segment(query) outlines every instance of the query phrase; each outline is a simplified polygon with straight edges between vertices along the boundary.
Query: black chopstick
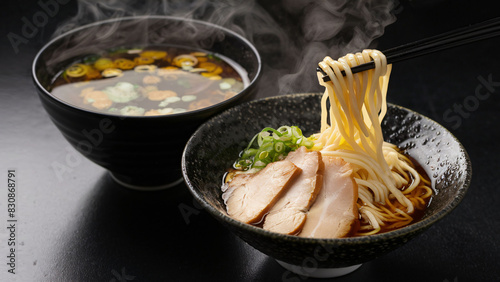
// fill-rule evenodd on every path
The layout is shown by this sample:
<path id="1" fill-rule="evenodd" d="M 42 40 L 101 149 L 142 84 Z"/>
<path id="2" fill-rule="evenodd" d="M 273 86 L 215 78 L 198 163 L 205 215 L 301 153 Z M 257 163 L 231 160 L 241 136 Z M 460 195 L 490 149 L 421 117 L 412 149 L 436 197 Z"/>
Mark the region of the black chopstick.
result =
<path id="1" fill-rule="evenodd" d="M 470 43 L 500 35 L 500 18 L 495 18 L 470 26 L 461 28 L 424 39 L 389 49 L 383 52 L 386 56 L 388 65 L 390 64 L 420 56 Z M 352 73 L 355 73 L 375 68 L 375 63 L 373 61 L 351 68 Z M 330 77 L 320 68 L 318 66 L 317 71 L 322 73 L 324 82 L 330 81 Z M 345 71 L 341 72 L 345 77 Z"/>

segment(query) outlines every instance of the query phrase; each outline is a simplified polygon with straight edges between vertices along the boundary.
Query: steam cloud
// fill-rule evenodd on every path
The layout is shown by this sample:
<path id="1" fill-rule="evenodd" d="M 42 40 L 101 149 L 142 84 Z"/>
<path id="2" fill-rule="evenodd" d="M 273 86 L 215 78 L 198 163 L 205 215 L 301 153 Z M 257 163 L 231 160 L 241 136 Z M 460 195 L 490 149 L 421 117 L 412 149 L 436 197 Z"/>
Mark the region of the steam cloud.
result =
<path id="1" fill-rule="evenodd" d="M 322 91 L 317 81 L 315 70 L 318 62 L 326 56 L 337 58 L 349 52 L 355 52 L 370 47 L 374 39 L 382 35 L 385 27 L 397 20 L 392 12 L 396 2 L 383 0 L 347 0 L 331 1 L 297 0 L 266 1 L 244 0 L 225 0 L 221 1 L 199 0 L 180 1 L 170 0 L 159 1 L 155 0 L 110 0 L 106 1 L 78 0 L 78 14 L 56 29 L 54 37 L 79 26 L 93 22 L 117 17 L 143 15 L 167 15 L 207 21 L 230 29 L 244 36 L 255 45 L 265 59 L 263 69 L 262 85 L 266 85 L 266 90 L 256 95 L 277 95 L 293 93 Z"/>

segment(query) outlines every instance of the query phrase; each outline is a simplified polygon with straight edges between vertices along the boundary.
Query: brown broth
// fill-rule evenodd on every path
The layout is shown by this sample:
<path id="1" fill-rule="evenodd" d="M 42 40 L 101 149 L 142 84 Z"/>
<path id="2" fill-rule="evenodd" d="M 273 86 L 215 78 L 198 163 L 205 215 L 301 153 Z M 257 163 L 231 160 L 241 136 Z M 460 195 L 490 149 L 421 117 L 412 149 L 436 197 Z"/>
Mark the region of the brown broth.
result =
<path id="1" fill-rule="evenodd" d="M 62 71 L 54 80 L 49 89 L 53 95 L 69 103 L 81 108 L 92 111 L 122 115 L 137 116 L 162 115 L 172 114 L 201 109 L 221 102 L 232 97 L 241 91 L 250 81 L 243 74 L 242 68 L 227 58 L 204 51 L 175 47 L 164 47 L 150 47 L 137 49 L 127 48 L 103 52 L 103 54 L 74 59 L 72 64 Z"/>
<path id="2" fill-rule="evenodd" d="M 376 234 L 384 233 L 396 230 L 415 223 L 423 219 L 428 206 L 431 202 L 435 192 L 433 187 L 429 187 L 433 190 L 432 196 L 423 199 L 425 203 L 422 208 L 415 208 L 413 213 L 409 214 L 413 219 L 410 223 L 402 227 L 390 228 L 389 224 L 382 226 L 380 231 Z M 413 158 L 405 154 L 405 156 L 409 158 L 413 165 L 413 168 L 419 173 L 420 177 L 431 183 L 430 179 L 428 175 L 422 166 Z M 401 188 L 402 192 L 408 187 L 410 187 L 414 180 L 412 176 L 411 182 L 407 185 Z M 360 236 L 355 234 L 359 231 L 357 230 L 351 230 L 351 235 L 347 237 L 356 236 Z M 396 204 L 398 200 L 394 199 L 390 203 Z M 357 227 L 359 228 L 361 225 L 360 223 Z M 386 204 L 384 207 L 389 208 Z"/>
<path id="3" fill-rule="evenodd" d="M 405 226 L 407 226 L 422 220 L 435 192 L 433 187 L 429 187 L 433 190 L 433 194 L 429 197 L 423 199 L 425 203 L 422 208 L 415 208 L 413 213 L 409 215 L 414 219 Z M 424 169 L 416 160 L 409 156 L 405 154 L 405 156 L 409 158 L 413 165 L 413 168 L 419 173 L 420 177 L 431 183 L 430 179 L 428 175 Z M 230 167 L 224 175 L 222 180 L 222 184 L 226 183 L 232 180 L 235 174 L 233 174 L 239 170 Z M 358 234 L 359 229 L 361 226 L 360 220 L 357 220 L 352 228 L 346 237 L 366 236 Z M 387 225 L 381 226 L 381 230 L 377 234 L 383 233 L 396 230 L 405 227 L 401 227 L 391 228 L 388 223 Z M 263 223 L 267 214 L 267 212 L 258 223 L 251 224 L 259 228 L 263 228 Z M 413 183 L 414 179 L 412 178 L 410 183 L 404 187 L 401 188 L 403 191 Z M 397 200 L 395 199 L 390 202 L 394 204 L 393 205 L 397 204 Z M 299 231 L 295 236 L 300 234 Z M 389 208 L 386 204 L 385 208 Z"/>

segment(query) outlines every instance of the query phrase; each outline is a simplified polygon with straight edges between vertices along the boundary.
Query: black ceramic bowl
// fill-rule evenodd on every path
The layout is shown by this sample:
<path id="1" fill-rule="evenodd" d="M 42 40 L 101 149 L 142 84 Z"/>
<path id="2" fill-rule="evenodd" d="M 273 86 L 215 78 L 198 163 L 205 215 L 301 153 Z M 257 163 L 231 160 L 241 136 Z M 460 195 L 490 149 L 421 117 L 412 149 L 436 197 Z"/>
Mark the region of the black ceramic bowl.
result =
<path id="1" fill-rule="evenodd" d="M 463 198 L 470 183 L 471 175 L 471 164 L 465 149 L 453 135 L 441 125 L 413 111 L 394 105 L 390 105 L 382 126 L 386 141 L 396 144 L 417 161 L 429 175 L 436 193 L 422 220 L 395 231 L 370 236 L 336 239 L 312 239 L 274 233 L 232 219 L 226 213 L 220 189 L 225 171 L 230 168 L 240 152 L 257 132 L 268 126 L 276 128 L 282 125 L 298 125 L 306 136 L 320 131 L 320 102 L 321 94 L 298 94 L 269 98 L 250 102 L 230 109 L 208 121 L 197 130 L 186 145 L 183 156 L 182 163 L 184 178 L 191 192 L 207 211 L 250 245 L 275 259 L 288 269 L 301 274 L 319 277 L 340 275 L 356 269 L 358 265 L 394 250 L 431 226 L 455 208 Z"/>
<path id="2" fill-rule="evenodd" d="M 243 37 L 227 29 L 205 22 L 165 16 L 145 16 L 121 18 L 94 23 L 71 31 L 52 40 L 41 49 L 34 60 L 32 71 L 35 84 L 44 107 L 52 120 L 68 141 L 80 152 L 92 161 L 109 170 L 117 181 L 129 187 L 151 189 L 167 187 L 182 181 L 181 164 L 182 151 L 187 141 L 197 127 L 213 115 L 239 102 L 249 99 L 261 71 L 261 61 L 257 50 Z M 98 113 L 79 108 L 48 93 L 47 88 L 58 73 L 72 63 L 72 58 L 95 53 L 112 48 L 119 47 L 152 46 L 151 45 L 174 45 L 196 49 L 201 49 L 220 54 L 236 62 L 248 73 L 249 85 L 235 96 L 218 104 L 198 110 L 163 116 L 135 117 Z"/>

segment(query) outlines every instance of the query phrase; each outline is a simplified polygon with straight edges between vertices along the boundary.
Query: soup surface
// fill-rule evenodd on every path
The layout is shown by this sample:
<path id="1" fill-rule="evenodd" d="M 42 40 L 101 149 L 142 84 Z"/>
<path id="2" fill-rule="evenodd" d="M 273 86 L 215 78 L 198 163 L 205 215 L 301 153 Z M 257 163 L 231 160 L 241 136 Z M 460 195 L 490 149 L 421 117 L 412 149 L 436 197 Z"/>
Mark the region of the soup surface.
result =
<path id="1" fill-rule="evenodd" d="M 220 55 L 202 51 L 183 48 L 161 46 L 163 47 L 129 48 L 122 48 L 106 51 L 101 54 L 75 58 L 72 64 L 60 72 L 48 89 L 53 95 L 80 108 L 103 113 L 108 113 L 129 116 L 150 116 L 174 114 L 201 109 L 216 104 L 232 97 L 240 92 L 249 82 L 244 69 L 231 60 Z"/>

